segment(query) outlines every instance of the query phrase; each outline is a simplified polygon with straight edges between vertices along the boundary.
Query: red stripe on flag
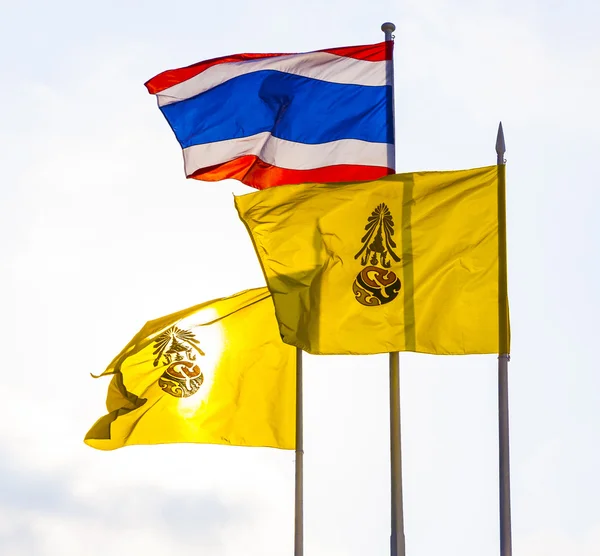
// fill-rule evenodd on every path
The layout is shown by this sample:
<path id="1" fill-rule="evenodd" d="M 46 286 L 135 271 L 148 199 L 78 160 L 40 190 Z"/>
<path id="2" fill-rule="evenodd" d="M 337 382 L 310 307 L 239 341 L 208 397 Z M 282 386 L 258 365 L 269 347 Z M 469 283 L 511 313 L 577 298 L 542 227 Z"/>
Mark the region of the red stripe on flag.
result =
<path id="1" fill-rule="evenodd" d="M 321 51 L 355 59 L 375 62 L 377 61 L 392 60 L 394 42 L 392 41 L 385 42 L 369 45 L 336 48 L 323 50 Z"/>
<path id="2" fill-rule="evenodd" d="M 204 181 L 218 181 L 226 179 L 236 179 L 247 185 L 259 189 L 264 189 L 277 186 L 304 183 L 329 183 L 374 180 L 395 173 L 391 169 L 379 166 L 347 165 L 339 165 L 307 170 L 295 170 L 277 167 L 264 162 L 254 155 L 246 155 L 220 165 L 198 170 L 188 177 Z"/>
<path id="3" fill-rule="evenodd" d="M 211 67 L 219 64 L 293 55 L 288 53 L 267 53 L 261 54 L 246 53 L 226 56 L 203 61 L 186 67 L 177 69 L 167 70 L 150 79 L 144 84 L 150 94 L 155 94 L 194 77 Z M 376 44 L 326 49 L 314 52 L 325 52 L 354 59 L 370 61 L 392 60 L 393 40 Z"/>

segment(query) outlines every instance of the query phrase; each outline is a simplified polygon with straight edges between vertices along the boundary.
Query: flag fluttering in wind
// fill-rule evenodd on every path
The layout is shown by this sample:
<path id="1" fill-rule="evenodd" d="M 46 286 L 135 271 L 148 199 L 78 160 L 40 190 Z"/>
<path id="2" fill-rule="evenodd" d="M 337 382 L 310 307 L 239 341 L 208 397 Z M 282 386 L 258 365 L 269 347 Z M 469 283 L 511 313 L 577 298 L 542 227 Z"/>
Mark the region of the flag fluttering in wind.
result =
<path id="1" fill-rule="evenodd" d="M 499 301 L 498 168 L 494 166 L 469 170 L 399 174 L 385 177 L 376 181 L 345 184 L 305 184 L 280 187 L 236 197 L 236 207 L 251 236 L 272 294 L 281 334 L 285 342 L 314 354 L 361 354 L 408 351 L 436 354 L 499 353 Z"/>
<path id="2" fill-rule="evenodd" d="M 112 375 L 107 397 L 108 414 L 98 420 L 85 437 L 85 442 L 94 448 L 110 450 L 129 445 L 191 442 L 295 449 L 295 350 L 281 341 L 277 328 L 271 296 L 266 288 L 259 288 L 205 303 L 147 323 L 100 376 Z"/>
<path id="3" fill-rule="evenodd" d="M 300 54 L 240 54 L 213 59 L 182 68 L 163 72 L 146 82 L 147 91 L 157 96 L 158 105 L 182 147 L 186 177 L 209 181 L 233 178 L 259 189 L 280 185 L 313 182 L 334 182 L 376 179 L 393 172 L 394 150 L 391 68 L 393 42 L 389 41 L 378 44 L 336 48 Z"/>

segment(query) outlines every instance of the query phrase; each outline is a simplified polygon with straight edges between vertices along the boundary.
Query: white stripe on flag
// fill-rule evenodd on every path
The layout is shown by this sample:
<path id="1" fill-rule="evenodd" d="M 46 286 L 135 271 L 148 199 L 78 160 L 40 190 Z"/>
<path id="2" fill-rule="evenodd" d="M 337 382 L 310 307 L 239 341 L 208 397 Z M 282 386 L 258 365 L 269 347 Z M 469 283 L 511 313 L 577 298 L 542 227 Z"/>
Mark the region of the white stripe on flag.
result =
<path id="1" fill-rule="evenodd" d="M 381 61 L 375 62 L 355 59 L 324 52 L 317 52 L 237 62 L 224 63 L 213 66 L 196 76 L 162 91 L 156 94 L 159 106 L 163 106 L 193 97 L 217 86 L 235 77 L 263 70 L 272 70 L 339 84 L 350 84 L 368 86 L 383 86 L 391 83 L 391 61 Z"/>
<path id="2" fill-rule="evenodd" d="M 193 146 L 183 149 L 186 176 L 188 176 L 200 169 L 224 163 L 245 155 L 255 155 L 265 163 L 279 167 L 294 170 L 307 170 L 342 164 L 372 166 L 389 166 L 393 168 L 394 152 L 394 144 L 374 143 L 352 139 L 348 139 L 313 145 L 293 142 L 273 137 L 268 131 L 248 137 L 228 140 Z"/>

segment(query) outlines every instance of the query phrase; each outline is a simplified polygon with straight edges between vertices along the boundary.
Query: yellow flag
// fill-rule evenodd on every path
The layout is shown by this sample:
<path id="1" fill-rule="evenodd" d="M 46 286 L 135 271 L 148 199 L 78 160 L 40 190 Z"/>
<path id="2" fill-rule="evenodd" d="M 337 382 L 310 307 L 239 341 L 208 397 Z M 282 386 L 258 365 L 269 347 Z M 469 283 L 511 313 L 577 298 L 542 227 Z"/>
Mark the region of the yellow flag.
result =
<path id="1" fill-rule="evenodd" d="M 498 353 L 501 343 L 508 353 L 508 333 L 503 341 L 499 338 L 499 186 L 497 166 L 469 170 L 397 174 L 374 181 L 345 184 L 301 184 L 269 189 L 235 198 L 236 207 L 251 236 L 273 298 L 281 335 L 285 342 L 314 354 L 361 354 L 408 351 L 436 354 Z"/>
<path id="2" fill-rule="evenodd" d="M 94 448 L 110 450 L 129 445 L 191 442 L 295 449 L 295 350 L 280 340 L 271 297 L 266 287 L 242 292 L 230 297 L 214 300 L 147 323 L 143 328 L 113 361 L 102 375 L 113 375 L 107 398 L 108 415 L 100 418 L 86 435 L 85 442 Z"/>

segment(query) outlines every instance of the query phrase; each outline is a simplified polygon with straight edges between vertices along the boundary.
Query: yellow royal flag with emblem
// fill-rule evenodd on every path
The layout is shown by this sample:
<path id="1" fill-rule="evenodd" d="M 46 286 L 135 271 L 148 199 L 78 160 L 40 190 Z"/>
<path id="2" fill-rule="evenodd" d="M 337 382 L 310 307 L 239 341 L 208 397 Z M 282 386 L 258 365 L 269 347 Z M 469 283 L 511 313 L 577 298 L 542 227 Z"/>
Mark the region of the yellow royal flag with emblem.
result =
<path id="1" fill-rule="evenodd" d="M 495 166 L 468 170 L 396 174 L 375 181 L 340 184 L 304 184 L 273 188 L 235 198 L 236 207 L 250 234 L 272 295 L 280 331 L 285 342 L 315 354 L 365 354 L 406 351 L 436 354 L 476 354 L 508 352 L 508 325 L 499 335 L 499 283 L 507 277 L 500 276 L 499 253 L 501 211 L 499 169 Z"/>
<path id="2" fill-rule="evenodd" d="M 100 376 L 112 375 L 107 397 L 108 414 L 98 420 L 85 437 L 85 443 L 97 449 L 110 450 L 129 445 L 175 443 L 205 443 L 295 449 L 295 349 L 281 342 L 271 296 L 265 287 L 245 291 L 231 297 L 214 300 L 147 323 Z"/>

